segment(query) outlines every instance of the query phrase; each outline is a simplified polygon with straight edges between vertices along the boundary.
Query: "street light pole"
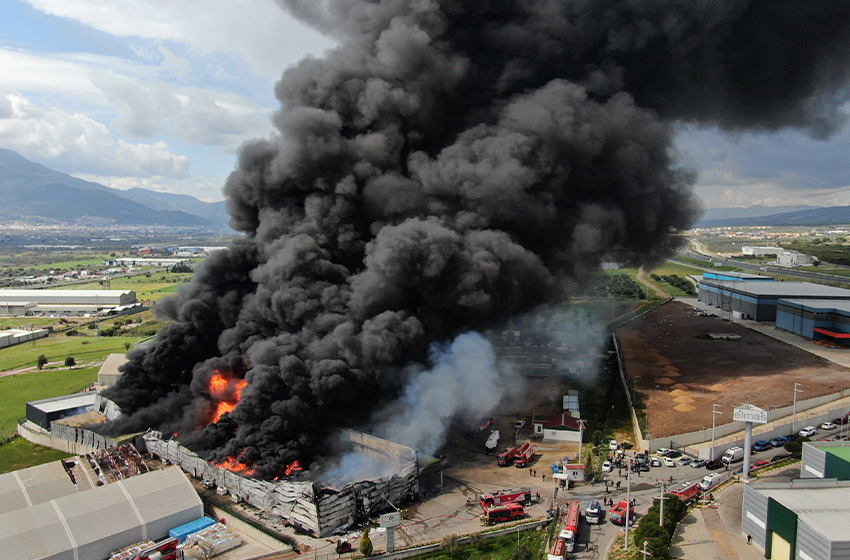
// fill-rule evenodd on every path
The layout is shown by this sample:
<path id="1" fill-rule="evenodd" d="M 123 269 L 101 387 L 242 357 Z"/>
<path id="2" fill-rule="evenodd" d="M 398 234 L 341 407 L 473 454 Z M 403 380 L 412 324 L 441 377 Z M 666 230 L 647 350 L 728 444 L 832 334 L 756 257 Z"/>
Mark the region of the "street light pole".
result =
<path id="1" fill-rule="evenodd" d="M 579 445 L 578 460 L 578 464 L 582 464 L 581 456 L 582 452 L 583 440 L 583 431 L 585 427 L 586 420 L 582 419 L 578 419 L 578 423 L 580 427 L 580 436 Z"/>
<path id="2" fill-rule="evenodd" d="M 661 484 L 660 507 L 659 524 L 662 528 L 664 525 L 664 511 L 665 489 L 665 484 L 662 480 Z"/>
<path id="3" fill-rule="evenodd" d="M 802 387 L 802 383 L 795 383 L 794 386 L 793 405 L 792 428 L 791 432 L 792 434 L 796 433 L 796 411 L 797 393 L 805 392 L 797 386 Z"/>
<path id="4" fill-rule="evenodd" d="M 715 424 L 716 424 L 715 420 L 717 414 L 724 414 L 716 410 L 716 406 L 717 407 L 722 405 L 717 404 L 713 404 L 712 417 L 712 443 L 710 455 L 710 460 L 714 462 L 715 456 Z"/>
<path id="5" fill-rule="evenodd" d="M 630 518 L 632 513 L 632 508 L 630 494 L 630 478 L 632 467 L 632 458 L 628 456 L 627 485 L 627 506 L 625 514 L 626 518 L 625 523 L 625 533 L 624 550 L 628 551 L 629 539 Z"/>

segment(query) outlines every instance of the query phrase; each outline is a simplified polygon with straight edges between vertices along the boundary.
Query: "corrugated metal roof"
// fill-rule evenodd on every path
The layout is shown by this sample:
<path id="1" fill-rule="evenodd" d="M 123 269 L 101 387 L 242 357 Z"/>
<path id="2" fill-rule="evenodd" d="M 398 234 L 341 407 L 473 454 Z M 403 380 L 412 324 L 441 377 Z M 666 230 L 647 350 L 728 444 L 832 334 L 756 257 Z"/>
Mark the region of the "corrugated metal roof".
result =
<path id="1" fill-rule="evenodd" d="M 840 541 L 850 541 L 850 524 L 835 522 L 839 519 L 846 519 L 850 517 L 850 486 L 834 484 L 818 488 L 793 488 L 790 484 L 783 488 L 755 488 L 761 493 L 777 501 L 797 515 L 799 520 L 803 521 L 816 532 L 831 540 Z"/>
<path id="2" fill-rule="evenodd" d="M 703 277 L 701 283 L 708 285 L 720 286 L 734 291 L 758 296 L 773 297 L 788 299 L 796 297 L 831 297 L 837 299 L 850 299 L 850 290 L 805 282 L 788 282 L 734 281 L 716 280 Z"/>
<path id="3" fill-rule="evenodd" d="M 88 406 L 94 406 L 95 398 L 98 393 L 93 392 L 78 393 L 76 394 L 28 402 L 28 404 L 37 408 L 45 412 L 52 412 L 81 407 Z"/>
<path id="4" fill-rule="evenodd" d="M 777 303 L 782 303 L 787 302 L 795 306 L 812 311 L 831 311 L 833 310 L 841 312 L 850 313 L 850 300 L 833 300 L 829 299 L 823 300 L 800 299 L 786 298 Z"/>

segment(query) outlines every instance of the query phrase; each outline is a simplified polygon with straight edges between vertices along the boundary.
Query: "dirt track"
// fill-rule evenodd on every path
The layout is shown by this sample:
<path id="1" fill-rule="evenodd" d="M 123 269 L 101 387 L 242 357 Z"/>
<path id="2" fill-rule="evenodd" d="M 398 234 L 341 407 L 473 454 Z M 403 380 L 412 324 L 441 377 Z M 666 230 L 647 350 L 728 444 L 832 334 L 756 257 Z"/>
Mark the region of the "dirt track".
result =
<path id="1" fill-rule="evenodd" d="M 696 315 L 690 306 L 676 301 L 663 305 L 617 330 L 629 377 L 636 381 L 637 388 L 647 403 L 648 431 L 652 438 L 665 437 L 711 427 L 712 404 L 722 404 L 727 414 L 717 417 L 718 425 L 732 421 L 729 407 L 750 403 L 767 409 L 792 405 L 794 382 L 804 382 L 805 399 L 836 392 L 850 387 L 850 370 L 765 335 L 716 317 Z M 710 335 L 733 335 L 732 339 L 712 339 Z"/>

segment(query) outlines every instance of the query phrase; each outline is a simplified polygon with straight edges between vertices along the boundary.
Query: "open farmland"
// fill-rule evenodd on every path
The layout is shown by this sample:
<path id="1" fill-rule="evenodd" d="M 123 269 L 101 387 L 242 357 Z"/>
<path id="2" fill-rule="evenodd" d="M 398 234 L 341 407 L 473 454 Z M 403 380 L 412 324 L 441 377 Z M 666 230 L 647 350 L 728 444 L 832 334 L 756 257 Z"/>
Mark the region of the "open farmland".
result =
<path id="1" fill-rule="evenodd" d="M 652 438 L 665 437 L 711 427 L 712 404 L 716 403 L 728 408 L 748 402 L 767 409 L 792 405 L 794 382 L 805 381 L 806 399 L 833 393 L 850 387 L 850 370 L 746 327 L 711 316 L 697 316 L 687 304 L 674 301 L 657 308 L 617 330 L 628 374 L 646 404 L 649 434 Z M 710 334 L 738 335 L 739 339 L 711 339 Z M 730 414 L 717 419 L 723 423 L 731 421 Z"/>

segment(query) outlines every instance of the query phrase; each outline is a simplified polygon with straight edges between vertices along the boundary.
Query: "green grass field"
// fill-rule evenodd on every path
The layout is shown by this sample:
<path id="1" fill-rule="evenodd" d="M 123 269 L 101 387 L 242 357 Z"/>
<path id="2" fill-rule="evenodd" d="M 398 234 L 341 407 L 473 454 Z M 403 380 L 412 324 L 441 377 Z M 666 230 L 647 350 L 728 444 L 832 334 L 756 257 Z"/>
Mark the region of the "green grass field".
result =
<path id="1" fill-rule="evenodd" d="M 83 365 L 88 362 L 101 361 L 110 353 L 126 353 L 125 343 L 134 344 L 143 337 L 100 337 L 92 336 L 68 337 L 56 334 L 46 338 L 6 348 L 0 349 L 0 372 L 15 370 L 36 365 L 38 357 L 43 354 L 51 362 L 64 362 L 67 356 L 72 356 L 78 364 Z"/>
<path id="2" fill-rule="evenodd" d="M 4 444 L 0 445 L 0 474 L 24 468 L 39 465 L 72 456 L 63 452 L 31 443 L 20 437 L 15 437 Z"/>
<path id="3" fill-rule="evenodd" d="M 659 276 L 672 275 L 676 275 L 680 277 L 684 277 L 688 275 L 702 275 L 702 270 L 674 263 L 666 262 L 650 270 L 648 269 L 644 279 L 651 284 L 657 287 L 666 293 L 676 297 L 695 297 L 689 296 L 679 289 L 663 281 L 657 281 L 651 278 L 652 273 Z"/>
<path id="4" fill-rule="evenodd" d="M 115 278 L 111 282 L 111 290 L 134 290 L 139 301 L 156 301 L 168 295 L 176 293 L 178 288 L 189 281 L 191 274 L 187 273 L 152 272 L 149 278 L 146 274 L 130 277 Z M 101 289 L 100 281 L 88 283 L 76 284 L 60 288 L 61 289 Z"/>
<path id="5" fill-rule="evenodd" d="M 0 402 L 0 439 L 16 432 L 15 425 L 26 416 L 26 402 L 43 399 L 66 394 L 76 393 L 87 387 L 97 379 L 98 366 L 69 369 L 36 371 L 0 377 L 0 392 L 4 397 Z"/>

